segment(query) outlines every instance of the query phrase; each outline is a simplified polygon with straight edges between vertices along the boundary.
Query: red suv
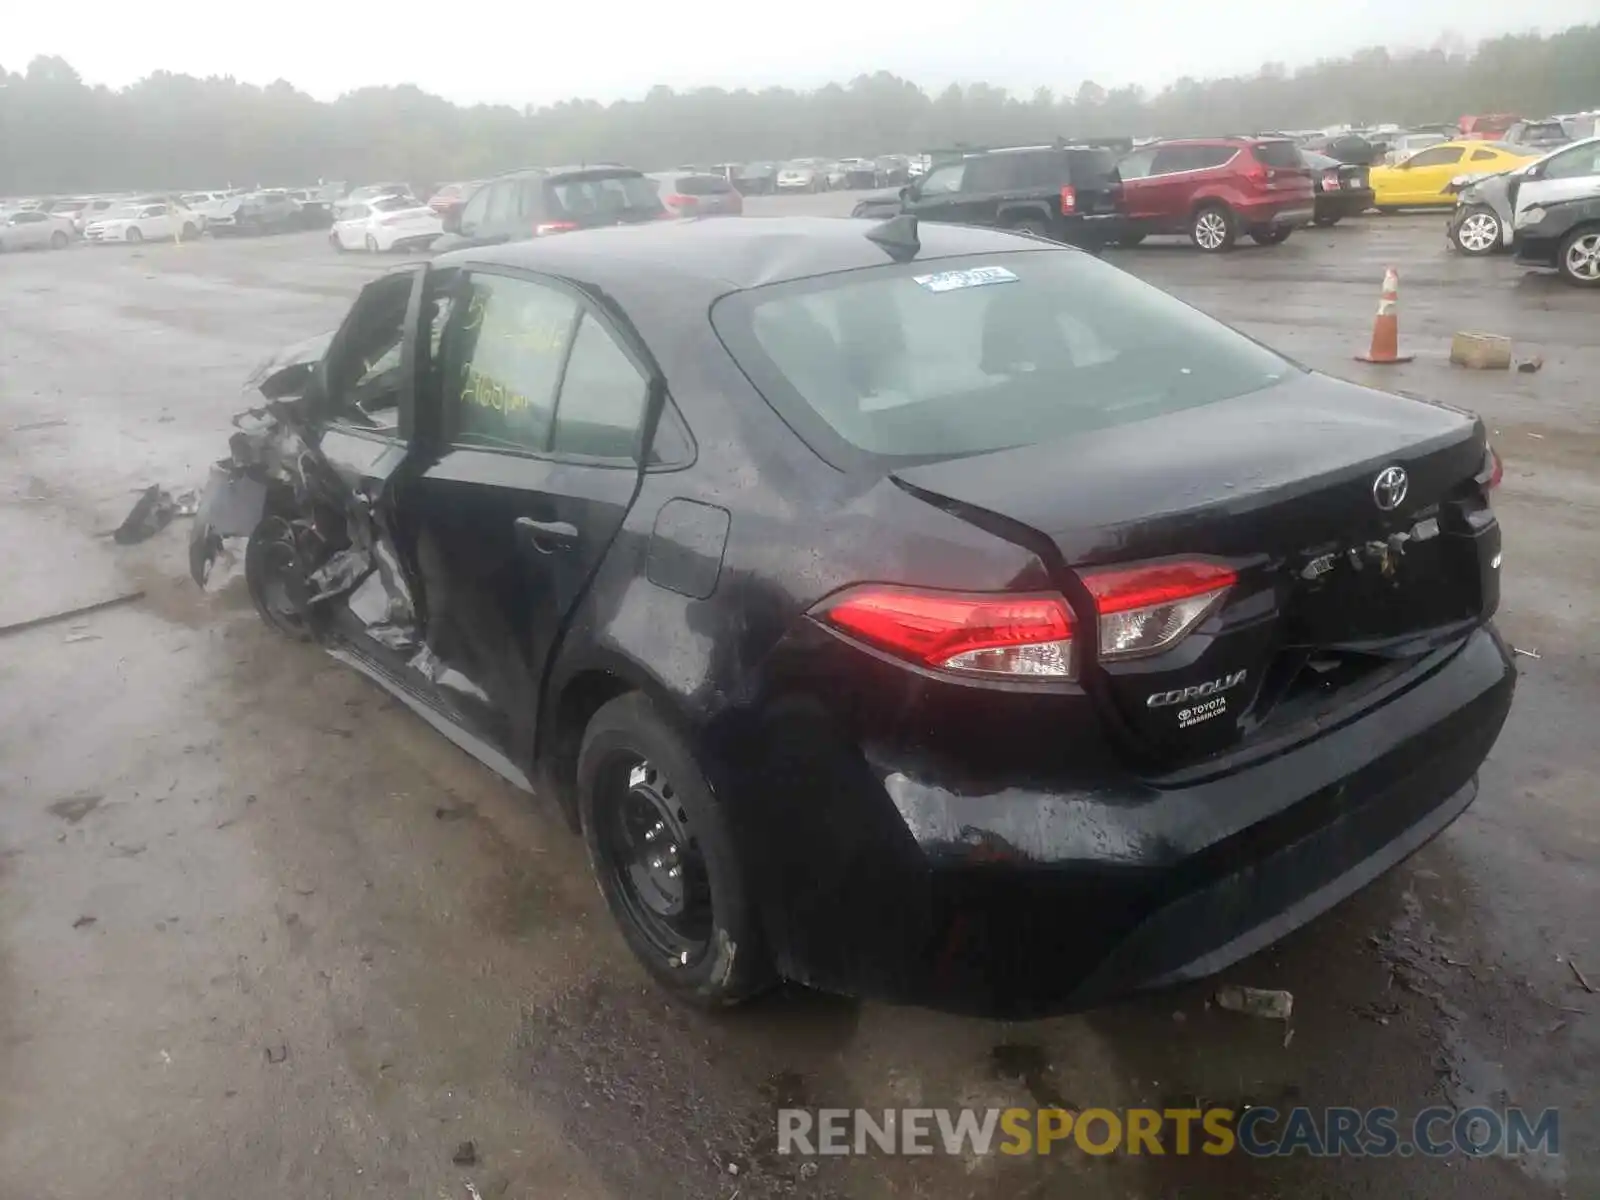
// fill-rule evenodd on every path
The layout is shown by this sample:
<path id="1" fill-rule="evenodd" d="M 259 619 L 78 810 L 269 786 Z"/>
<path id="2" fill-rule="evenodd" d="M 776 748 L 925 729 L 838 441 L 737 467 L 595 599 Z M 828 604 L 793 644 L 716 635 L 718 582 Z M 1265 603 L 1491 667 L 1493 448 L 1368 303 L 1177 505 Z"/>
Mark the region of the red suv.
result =
<path id="1" fill-rule="evenodd" d="M 1264 246 L 1284 241 L 1296 226 L 1310 222 L 1315 212 L 1311 172 L 1290 140 L 1240 137 L 1166 141 L 1146 146 L 1121 159 L 1118 169 L 1122 182 L 1122 204 L 1126 222 L 1121 244 L 1134 245 L 1150 234 L 1187 233 L 1198 248 L 1210 253 L 1229 250 L 1239 233 L 1245 233 Z"/>

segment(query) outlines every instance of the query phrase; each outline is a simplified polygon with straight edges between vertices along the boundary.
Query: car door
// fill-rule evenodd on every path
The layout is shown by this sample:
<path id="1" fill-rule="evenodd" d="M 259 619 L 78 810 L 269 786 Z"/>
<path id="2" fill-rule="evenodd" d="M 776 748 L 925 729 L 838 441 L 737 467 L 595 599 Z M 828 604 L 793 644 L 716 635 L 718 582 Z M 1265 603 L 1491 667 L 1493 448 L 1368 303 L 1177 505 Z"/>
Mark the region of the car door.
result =
<path id="1" fill-rule="evenodd" d="M 47 216 L 43 213 L 32 211 L 15 213 L 5 238 L 6 248 L 11 249 L 31 249 L 40 247 L 48 244 L 51 226 Z"/>
<path id="2" fill-rule="evenodd" d="M 1514 199 L 1514 212 L 1519 214 L 1529 208 L 1567 200 L 1588 198 L 1600 194 L 1600 139 L 1566 148 L 1527 168 L 1517 183 Z"/>
<path id="3" fill-rule="evenodd" d="M 462 210 L 456 230 L 460 245 L 480 246 L 501 243 L 510 240 L 516 212 L 519 204 L 518 181 L 514 179 L 499 179 L 477 190 Z"/>
<path id="4" fill-rule="evenodd" d="M 590 300 L 564 282 L 524 272 L 473 267 L 457 272 L 432 384 L 439 420 L 431 436 L 438 447 L 397 495 L 397 517 L 413 554 L 422 590 L 427 644 L 443 671 L 469 682 L 458 706 L 480 734 L 520 764 L 529 761 L 544 671 L 569 615 L 615 536 L 638 489 L 642 443 L 655 375 L 642 351 Z"/>
<path id="5" fill-rule="evenodd" d="M 943 164 L 934 168 L 912 187 L 911 193 L 902 205 L 903 211 L 914 214 L 920 219 L 953 222 L 960 221 L 965 189 L 964 184 L 970 160 L 964 159 Z"/>
<path id="6" fill-rule="evenodd" d="M 1398 196 L 1393 202 L 1385 198 L 1386 203 L 1409 204 L 1438 203 L 1448 201 L 1450 197 L 1446 190 L 1452 178 L 1462 173 L 1467 148 L 1457 145 L 1442 145 L 1422 150 L 1400 164 L 1397 169 Z"/>

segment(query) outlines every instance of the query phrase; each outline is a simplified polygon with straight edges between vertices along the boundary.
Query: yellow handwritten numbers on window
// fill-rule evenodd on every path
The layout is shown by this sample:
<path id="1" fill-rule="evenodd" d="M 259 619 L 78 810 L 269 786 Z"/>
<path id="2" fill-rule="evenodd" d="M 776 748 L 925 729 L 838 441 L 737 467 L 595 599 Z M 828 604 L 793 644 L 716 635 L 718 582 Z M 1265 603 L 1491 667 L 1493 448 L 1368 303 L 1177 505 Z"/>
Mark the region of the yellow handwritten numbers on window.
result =
<path id="1" fill-rule="evenodd" d="M 574 300 L 558 290 L 526 280 L 480 274 L 471 281 L 473 290 L 463 328 L 468 347 L 461 380 L 456 439 L 463 444 L 543 451 L 548 445 L 556 384 L 577 306 Z"/>

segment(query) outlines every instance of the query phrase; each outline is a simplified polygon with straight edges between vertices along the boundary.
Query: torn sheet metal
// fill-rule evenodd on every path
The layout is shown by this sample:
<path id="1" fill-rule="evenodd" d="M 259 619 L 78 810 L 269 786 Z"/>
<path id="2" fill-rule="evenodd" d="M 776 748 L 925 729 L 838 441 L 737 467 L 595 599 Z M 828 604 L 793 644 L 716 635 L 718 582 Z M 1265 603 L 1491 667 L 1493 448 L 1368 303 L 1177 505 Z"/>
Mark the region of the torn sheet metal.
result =
<path id="1" fill-rule="evenodd" d="M 331 332 L 296 344 L 267 360 L 248 381 L 268 403 L 237 414 L 227 456 L 213 465 L 190 536 L 190 573 L 203 588 L 227 539 L 251 537 L 268 517 L 274 521 L 270 550 L 264 542 L 255 570 L 262 576 L 276 576 L 285 593 L 300 597 L 307 609 L 345 597 L 364 624 L 386 629 L 377 639 L 403 653 L 416 644 L 414 599 L 384 521 L 380 490 L 325 451 L 317 370 L 334 336 Z M 252 589 L 266 586 L 265 579 L 253 579 Z"/>

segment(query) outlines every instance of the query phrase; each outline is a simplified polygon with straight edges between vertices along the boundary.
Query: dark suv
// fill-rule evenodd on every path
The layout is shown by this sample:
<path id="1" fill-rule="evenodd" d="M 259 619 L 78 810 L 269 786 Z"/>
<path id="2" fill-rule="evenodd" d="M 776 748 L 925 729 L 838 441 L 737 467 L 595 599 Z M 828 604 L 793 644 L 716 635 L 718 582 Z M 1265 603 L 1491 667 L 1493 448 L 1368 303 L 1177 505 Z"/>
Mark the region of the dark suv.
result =
<path id="1" fill-rule="evenodd" d="M 1127 224 L 1123 244 L 1135 244 L 1148 234 L 1187 234 L 1199 249 L 1209 252 L 1226 251 L 1243 232 L 1264 246 L 1285 241 L 1295 227 L 1311 222 L 1315 214 L 1311 174 L 1294 142 L 1277 138 L 1228 137 L 1166 141 L 1146 146 L 1124 157 L 1118 165 Z"/>
<path id="2" fill-rule="evenodd" d="M 657 193 L 656 186 L 638 170 L 615 164 L 549 169 L 527 169 L 503 175 L 481 185 L 464 205 L 443 217 L 446 233 L 434 246 L 437 251 L 518 241 L 592 227 L 638 223 L 671 217 Z"/>
<path id="3" fill-rule="evenodd" d="M 1094 249 L 1116 240 L 1120 231 L 1117 153 L 1107 146 L 1085 144 L 1010 148 L 968 153 L 941 163 L 899 192 L 897 209 L 924 219 L 1015 230 Z"/>

